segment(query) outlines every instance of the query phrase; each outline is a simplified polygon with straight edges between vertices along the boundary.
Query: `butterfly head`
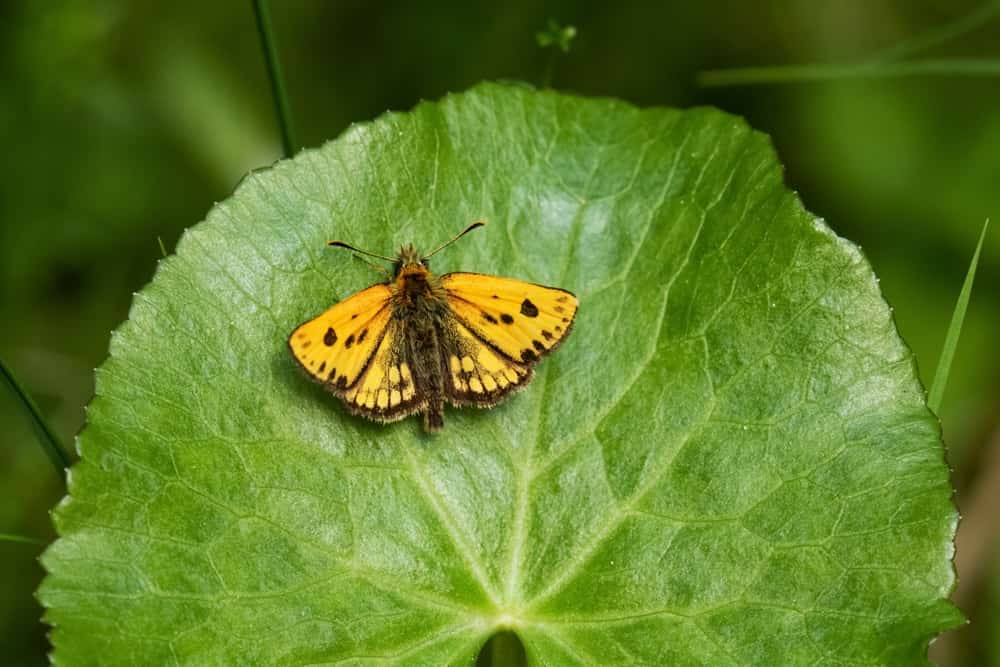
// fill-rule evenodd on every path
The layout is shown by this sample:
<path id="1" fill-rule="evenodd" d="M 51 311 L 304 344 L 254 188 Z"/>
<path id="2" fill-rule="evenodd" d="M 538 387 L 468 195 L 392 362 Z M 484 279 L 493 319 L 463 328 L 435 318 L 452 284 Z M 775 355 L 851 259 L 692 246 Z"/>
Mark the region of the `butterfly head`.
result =
<path id="1" fill-rule="evenodd" d="M 395 263 L 395 273 L 398 274 L 403 269 L 409 267 L 413 268 L 422 266 L 426 269 L 427 265 L 426 258 L 421 255 L 411 243 L 400 248 Z"/>
<path id="2" fill-rule="evenodd" d="M 387 257 L 359 249 L 341 241 L 329 241 L 328 245 L 346 248 L 358 253 L 389 261 L 394 263 L 394 275 L 397 281 L 401 281 L 407 276 L 426 278 L 429 273 L 429 258 L 469 232 L 486 224 L 485 222 L 477 221 L 470 225 L 453 238 L 425 255 L 421 255 L 412 244 L 401 247 L 396 258 Z"/>
<path id="3" fill-rule="evenodd" d="M 400 248 L 394 267 L 393 275 L 397 292 L 408 295 L 425 294 L 429 289 L 429 283 L 432 279 L 428 267 L 427 260 L 410 244 Z"/>

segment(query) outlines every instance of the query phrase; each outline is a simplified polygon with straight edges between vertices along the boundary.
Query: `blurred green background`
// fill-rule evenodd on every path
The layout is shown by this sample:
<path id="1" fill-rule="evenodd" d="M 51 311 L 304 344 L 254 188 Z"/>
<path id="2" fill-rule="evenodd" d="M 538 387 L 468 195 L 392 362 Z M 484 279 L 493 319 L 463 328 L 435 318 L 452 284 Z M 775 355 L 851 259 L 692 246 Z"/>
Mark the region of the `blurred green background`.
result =
<path id="1" fill-rule="evenodd" d="M 710 68 L 803 63 L 852 63 L 982 9 L 983 3 L 946 0 L 767 0 L 691 3 L 508 0 L 504 3 L 286 0 L 271 7 L 300 144 L 312 147 L 336 136 L 350 123 L 463 89 L 482 79 L 517 79 L 539 83 L 548 56 L 534 42 L 550 17 L 578 28 L 571 52 L 555 63 L 553 87 L 585 94 L 619 97 L 640 105 L 714 105 L 741 116 L 772 136 L 792 188 L 841 235 L 860 244 L 873 264 L 929 386 L 958 290 L 986 216 L 1000 224 L 1000 80 L 970 76 L 846 78 L 825 82 L 699 89 L 696 74 Z M 250 2 L 127 2 L 123 0 L 4 0 L 0 13 L 0 204 L 0 351 L 67 444 L 82 424 L 93 387 L 92 369 L 105 357 L 110 331 L 126 317 L 132 293 L 150 281 L 163 243 L 169 253 L 182 231 L 202 219 L 213 203 L 226 197 L 244 173 L 280 157 L 280 142 Z M 1000 229 L 995 229 L 984 248 L 975 291 L 941 414 L 962 521 L 956 562 L 963 579 L 955 599 L 974 623 L 945 636 L 932 647 L 933 658 L 947 665 L 1000 664 L 1000 556 L 995 514 L 1000 508 L 1000 350 Z M 0 531 L 52 540 L 49 513 L 64 489 L 13 398 L 0 393 Z M 0 663 L 45 664 L 47 644 L 33 592 L 41 578 L 38 546 L 0 542 Z M 1000 59 L 1000 16 L 922 56 Z"/>

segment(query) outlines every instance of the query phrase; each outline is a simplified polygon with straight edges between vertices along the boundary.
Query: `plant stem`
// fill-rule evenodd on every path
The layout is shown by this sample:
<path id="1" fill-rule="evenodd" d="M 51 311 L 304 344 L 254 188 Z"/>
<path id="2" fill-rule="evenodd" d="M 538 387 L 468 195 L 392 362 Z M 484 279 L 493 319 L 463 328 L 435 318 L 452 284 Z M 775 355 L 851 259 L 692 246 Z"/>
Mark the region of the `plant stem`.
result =
<path id="1" fill-rule="evenodd" d="M 64 472 L 71 464 L 71 459 L 62 447 L 54 433 L 47 423 L 34 402 L 6 364 L 0 358 L 0 373 L 13 393 L 19 400 L 22 407 L 28 414 L 39 441 L 60 477 L 64 477 Z"/>
<path id="2" fill-rule="evenodd" d="M 542 88 L 547 89 L 551 89 L 555 65 L 558 55 L 555 49 L 549 49 L 546 60 L 540 83 Z"/>
<path id="3" fill-rule="evenodd" d="M 952 362 L 958 343 L 968 304 L 981 251 L 989 223 L 988 218 L 982 229 L 980 237 L 957 301 L 948 329 L 927 401 L 928 406 L 935 414 L 939 414 L 942 398 L 949 376 Z"/>
<path id="4" fill-rule="evenodd" d="M 269 77 L 282 139 L 283 151 L 286 158 L 291 157 L 296 149 L 296 144 L 289 106 L 280 62 L 275 44 L 268 0 L 253 0 L 255 16 Z"/>

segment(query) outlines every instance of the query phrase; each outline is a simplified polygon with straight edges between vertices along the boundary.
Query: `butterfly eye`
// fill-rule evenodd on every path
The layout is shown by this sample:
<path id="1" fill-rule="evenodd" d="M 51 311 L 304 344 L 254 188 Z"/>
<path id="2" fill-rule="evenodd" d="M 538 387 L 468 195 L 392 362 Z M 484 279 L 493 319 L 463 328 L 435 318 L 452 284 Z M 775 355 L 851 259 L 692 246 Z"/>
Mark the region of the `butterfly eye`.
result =
<path id="1" fill-rule="evenodd" d="M 429 260 L 425 258 L 420 260 L 420 265 L 422 266 L 429 269 Z"/>

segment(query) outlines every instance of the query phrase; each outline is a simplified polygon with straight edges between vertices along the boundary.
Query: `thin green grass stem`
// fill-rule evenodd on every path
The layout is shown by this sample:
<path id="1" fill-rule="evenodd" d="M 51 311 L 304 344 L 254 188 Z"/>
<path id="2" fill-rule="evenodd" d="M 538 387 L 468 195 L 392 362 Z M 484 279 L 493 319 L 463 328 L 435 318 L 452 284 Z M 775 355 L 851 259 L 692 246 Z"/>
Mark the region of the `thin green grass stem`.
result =
<path id="1" fill-rule="evenodd" d="M 928 406 L 935 414 L 939 414 L 943 395 L 947 384 L 954 356 L 959 340 L 967 309 L 982 248 L 989 223 L 988 218 L 984 225 L 956 304 L 948 329 L 927 401 Z"/>
<path id="2" fill-rule="evenodd" d="M 873 54 L 859 63 L 842 65 L 834 64 L 811 64 L 718 69 L 699 72 L 695 79 L 700 87 L 713 87 L 818 82 L 845 79 L 864 79 L 921 76 L 1000 76 L 1000 60 L 951 58 L 912 60 L 905 59 L 953 40 L 982 26 L 1000 14 L 1000 0 L 988 0 L 988 2 L 957 18 L 942 25 L 924 31 L 908 39 Z"/>
<path id="3" fill-rule="evenodd" d="M 71 464 L 71 460 L 67 452 L 63 449 L 54 433 L 29 395 L 6 364 L 0 358 L 0 374 L 29 418 L 36 433 L 39 442 L 61 478 L 64 478 L 64 472 Z"/>
<path id="4" fill-rule="evenodd" d="M 281 134 L 284 155 L 287 159 L 293 155 L 297 147 L 282 70 L 274 38 L 268 0 L 253 0 L 253 4 L 258 31 L 267 68 Z"/>
<path id="5" fill-rule="evenodd" d="M 919 60 L 891 63 L 869 63 L 853 65 L 835 65 L 813 64 L 766 67 L 754 67 L 708 70 L 697 73 L 697 83 L 703 87 L 742 86 L 764 84 L 783 84 L 852 79 L 866 79 L 945 75 L 954 76 L 1000 76 L 1000 59 L 938 59 L 934 60 Z"/>
<path id="6" fill-rule="evenodd" d="M 882 63 L 896 61 L 934 48 L 975 30 L 992 20 L 1000 11 L 1000 0 L 990 0 L 979 7 L 966 14 L 935 28 L 929 29 L 911 38 L 871 55 L 865 62 L 872 63 L 878 62 Z"/>
<path id="7" fill-rule="evenodd" d="M 43 541 L 28 537 L 19 535 L 4 533 L 0 533 L 0 542 L 4 541 L 9 542 L 37 545 L 42 545 L 46 543 Z"/>

